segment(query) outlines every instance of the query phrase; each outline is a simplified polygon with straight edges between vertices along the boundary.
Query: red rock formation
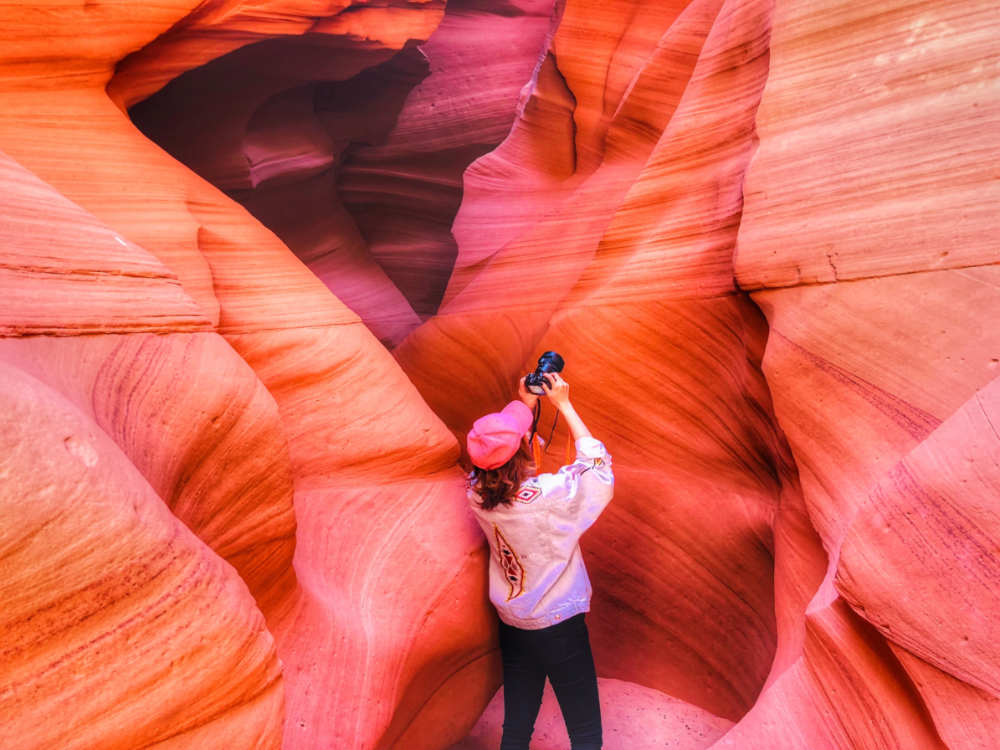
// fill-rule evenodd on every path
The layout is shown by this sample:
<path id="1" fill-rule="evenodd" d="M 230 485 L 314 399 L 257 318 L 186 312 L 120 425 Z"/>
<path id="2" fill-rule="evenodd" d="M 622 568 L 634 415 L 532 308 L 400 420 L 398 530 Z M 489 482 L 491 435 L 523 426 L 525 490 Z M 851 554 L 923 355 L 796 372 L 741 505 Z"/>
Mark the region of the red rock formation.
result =
<path id="1" fill-rule="evenodd" d="M 1000 535 L 1000 519 L 994 502 L 1000 491 L 1000 432 L 1000 380 L 995 379 L 972 397 L 894 467 L 872 490 L 847 532 L 841 550 L 836 584 L 846 600 L 891 642 L 905 669 L 915 671 L 918 688 L 931 693 L 932 715 L 946 725 L 956 723 L 935 693 L 938 682 L 953 691 L 952 681 L 933 674 L 920 660 L 967 685 L 969 698 L 978 693 L 981 705 L 995 717 L 1000 686 L 998 679 L 997 622 L 991 615 L 1000 605 L 995 584 L 1000 562 L 992 552 Z"/>
<path id="2" fill-rule="evenodd" d="M 9 747 L 126 747 L 165 743 L 192 746 L 223 736 L 239 746 L 277 748 L 281 745 L 282 706 L 281 671 L 271 635 L 240 577 L 175 517 L 115 443 L 63 395 L 15 367 L 2 362 L 4 431 L 0 431 L 4 480 L 0 503 L 5 521 L 0 532 L 3 657 L 1 714 Z"/>
<path id="3" fill-rule="evenodd" d="M 0 205 L 4 221 L 0 226 L 0 289 L 7 303 L 0 313 L 0 331 L 9 336 L 38 334 L 69 335 L 84 333 L 194 331 L 211 329 L 211 322 L 184 291 L 175 274 L 151 254 L 131 243 L 62 196 L 4 154 L 0 153 L 0 178 L 5 186 Z M 76 251 L 82 244 L 90 250 L 82 259 Z M 47 248 L 42 257 L 30 246 Z M 145 303 L 137 307 L 136 299 Z"/>
<path id="4" fill-rule="evenodd" d="M 23 500 L 43 493 L 47 474 L 35 479 L 27 453 L 7 450 L 5 516 L 19 519 L 2 551 L 4 570 L 24 570 L 32 579 L 4 578 L 4 602 L 13 602 L 5 629 L 11 644 L 0 679 L 0 716 L 22 746 L 135 746 L 168 739 L 178 745 L 264 747 L 288 747 L 389 745 L 413 731 L 449 742 L 465 734 L 496 685 L 481 570 L 484 563 L 477 530 L 464 512 L 456 444 L 373 336 L 278 240 L 241 209 L 142 137 L 102 90 L 117 58 L 149 41 L 177 19 L 163 15 L 136 22 L 127 8 L 92 5 L 104 35 L 83 40 L 69 31 L 85 14 L 27 13 L 20 47 L 5 46 L 0 94 L 0 145 L 17 163 L 5 159 L 4 250 L 3 289 L 25 291 L 5 313 L 4 333 L 100 334 L 8 340 L 0 352 L 10 390 L 31 373 L 46 381 L 24 398 L 41 409 L 66 400 L 78 406 L 38 421 L 53 437 L 77 423 L 105 447 L 70 441 L 49 462 L 54 492 L 45 517 L 24 515 Z M 100 516 L 73 518 L 74 461 L 94 458 L 117 456 Z M 81 603 L 46 609 L 48 600 L 29 593 L 54 577 L 59 570 L 64 588 L 48 585 L 55 597 L 77 592 Z M 215 41 L 232 47 L 221 4 L 215 31 L 198 33 L 209 51 Z M 124 564 L 166 571 L 154 586 Z M 96 612 L 79 636 L 69 630 L 78 612 Z M 137 88 L 158 75 L 126 65 Z M 131 675 L 110 692 L 93 689 L 124 671 Z M 45 667 L 63 652 L 77 655 L 60 671 Z M 92 296 L 70 306 L 59 295 L 77 289 Z M 38 50 L 39 28 L 64 45 Z M 14 444 L 31 448 L 36 433 L 10 433 Z M 51 630 L 40 630 L 37 605 L 52 615 Z M 244 585 L 218 557 L 229 560 L 257 598 L 256 608 Z M 292 489 L 298 541 L 292 570 Z M 44 568 L 48 548 L 68 550 Z M 114 91 L 126 101 L 133 90 L 119 82 Z M 58 728 L 36 717 L 61 714 Z M 410 570 L 420 561 L 420 576 L 385 573 Z M 136 642 L 135 627 L 156 630 Z M 54 221 L 38 232 L 39 215 Z M 394 18 L 396 9 L 370 9 Z"/>
<path id="5" fill-rule="evenodd" d="M 0 501 L 0 720 L 13 747 L 216 747 L 473 748 L 496 740 L 499 680 L 493 614 L 485 599 L 485 547 L 465 508 L 457 440 L 476 416 L 500 405 L 543 348 L 562 352 L 580 411 L 616 457 L 617 498 L 583 542 L 596 591 L 590 620 L 611 750 L 663 738 L 719 748 L 995 748 L 1000 704 L 996 632 L 1000 399 L 996 253 L 990 222 L 998 195 L 990 155 L 998 117 L 993 9 L 984 3 L 820 0 L 575 0 L 324 2 L 184 0 L 142 8 L 101 1 L 8 8 L 0 55 L 0 395 L 4 408 Z M 202 176 L 165 154 L 128 121 L 128 107 L 147 133 Z M 547 743 L 558 720 L 550 705 L 539 730 Z"/>
<path id="6" fill-rule="evenodd" d="M 517 92 L 529 77 L 548 27 L 552 0 L 522 0 L 496 9 L 478 2 L 451 2 L 439 27 L 420 27 L 429 40 L 418 48 L 412 41 L 399 52 L 389 43 L 357 45 L 358 28 L 343 37 L 329 32 L 264 41 L 244 47 L 178 78 L 155 96 L 133 107 L 131 113 L 144 132 L 183 162 L 235 198 L 278 235 L 385 342 L 393 345 L 437 309 L 457 253 L 450 227 L 462 197 L 461 170 L 502 140 L 513 118 Z M 478 70 L 475 88 L 469 85 L 469 69 Z M 510 50 L 502 59 L 494 55 L 498 45 Z M 141 62 L 128 62 L 125 67 L 131 74 Z"/>
<path id="7" fill-rule="evenodd" d="M 602 709 L 605 746 L 611 748 L 631 748 L 639 750 L 668 747 L 684 750 L 701 750 L 708 747 L 731 726 L 731 722 L 653 690 L 631 683 L 610 679 L 599 679 L 599 691 Z M 551 686 L 546 685 L 541 707 L 531 745 L 541 750 L 560 750 L 569 746 L 567 731 Z M 471 733 L 449 750 L 492 750 L 499 746 L 502 734 L 503 712 L 503 691 L 502 687 Z"/>
<path id="8" fill-rule="evenodd" d="M 997 687 L 984 681 L 995 645 L 989 627 L 993 593 L 981 584 L 996 564 L 997 527 L 981 498 L 996 496 L 995 440 L 989 427 L 1000 342 L 982 316 L 996 309 L 997 251 L 988 216 L 998 189 L 981 154 L 1000 116 L 996 97 L 987 94 L 997 75 L 983 64 L 992 41 L 990 8 L 978 3 L 853 3 L 829 0 L 803 4 L 777 3 L 773 22 L 771 71 L 757 119 L 761 145 L 748 172 L 735 275 L 768 317 L 770 332 L 763 367 L 802 482 L 805 510 L 831 560 L 823 584 L 806 610 L 804 649 L 776 665 L 757 704 L 719 747 L 922 747 L 985 748 L 997 745 Z M 790 546 L 789 566 L 810 546 L 805 539 Z"/>
<path id="9" fill-rule="evenodd" d="M 437 317 L 413 333 L 396 353 L 429 402 L 455 430 L 466 429 L 482 403 L 500 404 L 508 383 L 526 370 L 541 348 L 555 348 L 567 357 L 569 377 L 591 430 L 605 439 L 616 461 L 616 500 L 584 542 L 596 590 L 592 630 L 600 674 L 649 686 L 735 721 L 752 705 L 770 667 L 775 641 L 770 520 L 780 491 L 779 472 L 790 469 L 769 420 L 766 387 L 757 366 L 765 332 L 758 314 L 733 288 L 724 264 L 732 252 L 741 204 L 739 186 L 751 146 L 753 107 L 747 107 L 741 120 L 723 105 L 738 90 L 760 91 L 766 71 L 766 5 L 696 1 L 685 8 L 660 6 L 636 14 L 617 9 L 618 27 L 603 26 L 601 65 L 569 64 L 564 80 L 575 101 L 577 169 L 534 224 L 452 279 L 459 286 Z M 566 117 L 563 108 L 529 104 L 510 137 L 516 141 L 550 138 L 562 131 L 545 123 Z M 554 65 L 563 70 L 559 49 L 608 19 L 581 11 L 564 19 L 552 40 Z M 457 384 L 434 376 L 440 361 L 458 362 Z M 619 81 L 618 100 L 597 95 L 604 80 Z M 712 196 L 712 211 L 696 211 L 697 196 Z M 693 151 L 704 155 L 701 164 L 683 163 L 680 157 Z M 676 199 L 682 184 L 689 199 Z"/>

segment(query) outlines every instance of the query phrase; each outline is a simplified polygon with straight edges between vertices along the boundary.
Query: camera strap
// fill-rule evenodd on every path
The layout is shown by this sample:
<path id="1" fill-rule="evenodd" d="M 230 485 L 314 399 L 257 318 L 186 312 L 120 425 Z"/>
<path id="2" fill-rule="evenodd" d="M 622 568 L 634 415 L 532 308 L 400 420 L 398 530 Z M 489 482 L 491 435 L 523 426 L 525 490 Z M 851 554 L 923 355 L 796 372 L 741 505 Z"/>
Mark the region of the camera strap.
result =
<path id="1" fill-rule="evenodd" d="M 559 419 L 559 411 L 556 412 L 549 434 L 548 439 L 544 441 L 544 449 L 542 445 L 542 440 L 538 432 L 538 426 L 541 414 L 541 401 L 535 403 L 533 419 L 529 440 L 537 472 L 541 470 L 542 459 L 543 455 L 548 453 Z M 567 431 L 567 439 L 564 464 L 571 464 L 571 451 L 573 446 L 572 435 Z"/>
<path id="2" fill-rule="evenodd" d="M 558 423 L 559 413 L 557 410 L 556 412 L 550 433 L 548 438 L 545 444 L 545 452 L 547 453 L 549 446 L 551 443 L 557 423 Z"/>
<path id="3" fill-rule="evenodd" d="M 536 400 L 533 410 L 533 418 L 529 440 L 529 443 L 534 444 L 534 439 L 536 435 L 541 412 L 541 402 Z"/>
<path id="4" fill-rule="evenodd" d="M 536 401 L 533 411 L 534 412 L 530 437 L 529 438 L 529 444 L 531 447 L 536 472 L 541 470 L 541 463 L 542 453 L 540 445 L 540 437 L 537 433 L 537 428 L 541 413 L 541 403 Z"/>
<path id="5" fill-rule="evenodd" d="M 538 426 L 541 414 L 541 403 L 540 400 L 535 403 L 533 420 L 529 439 L 529 443 L 535 445 L 535 438 L 538 431 Z M 547 454 L 558 421 L 559 415 L 557 410 L 555 416 L 548 438 L 544 442 L 544 448 L 543 452 Z"/>

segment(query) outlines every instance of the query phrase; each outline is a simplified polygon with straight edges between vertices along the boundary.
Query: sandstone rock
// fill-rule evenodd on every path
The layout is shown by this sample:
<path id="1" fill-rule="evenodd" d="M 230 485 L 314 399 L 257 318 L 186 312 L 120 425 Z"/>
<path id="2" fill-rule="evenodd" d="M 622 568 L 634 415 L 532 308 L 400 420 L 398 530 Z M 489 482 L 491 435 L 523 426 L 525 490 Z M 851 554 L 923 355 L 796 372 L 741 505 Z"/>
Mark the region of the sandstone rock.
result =
<path id="1" fill-rule="evenodd" d="M 952 647 L 945 662 L 943 642 L 967 623 L 947 598 L 977 582 L 958 551 L 976 537 L 949 500 L 911 476 L 910 460 L 955 466 L 954 425 L 969 415 L 969 398 L 994 380 L 996 342 L 980 316 L 996 306 L 995 262 L 980 201 L 990 202 L 993 188 L 977 154 L 996 118 L 996 99 L 987 95 L 997 76 L 983 61 L 985 5 L 890 3 L 861 6 L 831 0 L 806 4 L 776 3 L 772 25 L 772 66 L 757 119 L 761 143 L 747 174 L 746 199 L 735 260 L 736 278 L 766 314 L 770 331 L 763 363 L 779 423 L 787 435 L 801 482 L 804 508 L 829 559 L 826 576 L 807 608 L 802 654 L 777 661 L 757 703 L 718 746 L 818 747 L 989 746 L 997 709 L 990 693 L 979 690 L 984 664 L 973 673 L 961 667 L 965 647 Z M 929 538 L 941 538 L 942 528 L 956 529 L 925 561 L 916 558 L 926 547 L 911 536 L 910 521 L 886 525 L 906 512 Z M 836 670 L 817 643 L 819 622 L 840 632 Z M 880 691 L 867 721 L 852 720 L 843 702 L 855 691 L 858 716 L 868 711 L 864 690 Z M 859 670 L 871 659 L 846 643 L 861 638 L 881 664 L 872 675 Z M 896 570 L 891 596 L 886 578 L 869 567 L 875 559 Z M 845 613 L 840 591 L 880 629 Z M 925 635 L 930 622 L 941 615 L 952 621 L 940 634 Z M 897 534 L 915 543 L 904 554 Z M 901 642 L 890 631 L 905 622 Z M 802 536 L 795 546 L 807 551 L 809 541 Z M 794 629 L 793 617 L 778 630 Z M 913 653 L 935 661 L 942 672 Z"/>
<path id="2" fill-rule="evenodd" d="M 530 368 L 543 348 L 564 353 L 581 414 L 616 458 L 617 499 L 583 542 L 596 590 L 591 630 L 600 675 L 648 686 L 735 721 L 751 706 L 767 675 L 775 647 L 771 528 L 782 479 L 793 472 L 767 417 L 771 405 L 758 367 L 764 332 L 759 314 L 732 291 L 731 275 L 717 283 L 732 248 L 741 205 L 738 187 L 751 145 L 753 106 L 739 119 L 721 105 L 737 92 L 760 92 L 766 71 L 764 5 L 705 2 L 633 14 L 615 6 L 619 26 L 602 29 L 606 56 L 591 68 L 575 59 L 564 81 L 576 102 L 578 170 L 549 196 L 546 214 L 483 259 L 482 242 L 466 267 L 461 246 L 453 286 L 439 314 L 408 337 L 394 352 L 425 398 L 458 434 L 476 417 L 508 399 L 510 383 Z M 546 142 L 561 130 L 545 126 L 565 119 L 563 108 L 528 105 L 508 140 Z M 554 65 L 562 71 L 558 49 L 581 31 L 564 19 L 552 40 Z M 622 82 L 604 114 L 584 109 L 605 106 L 592 89 L 605 80 Z M 676 183 L 670 182 L 669 169 L 692 149 L 704 155 L 701 167 L 674 168 Z M 502 161 L 484 159 L 477 174 L 495 165 L 492 185 L 501 183 Z M 561 459 L 565 432 L 557 430 L 549 469 Z M 596 164 L 587 144 L 604 141 L 608 150 Z M 447 381 L 436 375 L 441 362 L 458 364 Z M 682 180 L 691 194 L 690 203 L 672 198 Z M 707 217 L 692 210 L 699 197 L 713 205 Z M 716 263 L 685 258 L 693 245 Z M 574 16 L 573 24 L 597 24 L 604 16 Z M 659 37 L 649 38 L 652 22 L 662 24 Z M 707 282 L 691 284 L 692 267 Z M 551 176 L 543 174 L 535 185 L 552 185 Z M 649 232 L 649 246 L 635 235 Z M 670 658 L 650 659 L 667 649 Z"/>
<path id="3" fill-rule="evenodd" d="M 266 612 L 287 677 L 256 703 L 236 708 L 253 682 L 225 664 L 205 672 L 205 698 L 189 715 L 173 712 L 174 745 L 254 747 L 275 746 L 284 718 L 285 747 L 311 747 L 338 739 L 347 747 L 371 747 L 435 725 L 445 695 L 454 740 L 466 732 L 497 685 L 492 659 L 483 580 L 469 570 L 484 568 L 478 537 L 464 511 L 461 483 L 453 467 L 457 446 L 379 343 L 278 240 L 241 209 L 143 138 L 103 91 L 113 59 L 76 84 L 76 59 L 63 63 L 50 60 L 43 86 L 26 86 L 13 75 L 0 86 L 0 148 L 86 211 L 77 211 L 85 227 L 107 225 L 125 239 L 131 258 L 159 259 L 162 288 L 170 288 L 172 271 L 193 304 L 207 332 L 198 339 L 178 331 L 162 339 L 83 338 L 59 347 L 46 340 L 8 342 L 3 354 L 52 381 L 52 386 L 85 405 L 157 490 L 176 512 L 245 575 Z M 392 570 L 409 570 L 415 557 L 424 563 L 420 577 L 390 575 L 406 597 L 386 591 L 383 564 L 364 572 L 368 558 L 351 558 L 352 544 L 366 535 Z M 290 482 L 295 490 L 296 515 L 317 524 L 315 531 L 298 526 L 301 541 L 321 537 L 322 544 L 302 543 L 294 565 L 305 583 L 297 587 L 291 563 Z M 83 703 L 60 702 L 66 719 L 60 730 L 84 738 L 92 715 Z M 356 495 L 362 507 L 379 508 L 384 516 L 361 515 L 346 525 L 335 511 L 360 507 L 349 500 Z M 154 659 L 128 651 L 123 658 L 137 676 L 157 667 Z M 391 542 L 376 525 L 401 514 L 411 520 Z M 18 725 L 18 738 L 26 747 L 47 741 L 30 723 Z M 172 720 L 150 707 L 144 718 L 158 731 Z M 319 683 L 309 664 L 320 651 L 328 654 Z M 193 641 L 179 641 L 177 658 L 192 660 Z M 207 636 L 222 643 L 243 637 L 235 624 L 230 634 Z M 371 686 L 356 714 L 358 682 Z M 51 715 L 53 703 L 40 697 L 34 709 Z M 92 689 L 103 669 L 97 663 L 85 686 Z M 204 45 L 186 64 L 214 48 L 203 36 Z M 133 88 L 119 84 L 116 94 L 126 100 Z M 168 738 L 150 731 L 135 742 Z M 68 222 L 55 233 L 62 239 L 73 231 Z M 142 690 L 135 690 L 135 712 L 141 713 Z M 11 312 L 20 321 L 29 319 L 24 309 Z M 321 510 L 335 513 L 324 526 Z"/>
<path id="4" fill-rule="evenodd" d="M 0 314 L 0 333 L 7 336 L 35 334 L 72 335 L 83 333 L 207 330 L 212 326 L 193 299 L 186 294 L 176 276 L 155 257 L 131 243 L 51 188 L 11 159 L 0 153 L 0 180 L 5 185 L 0 202 L 0 290 L 6 302 Z"/>
<path id="5" fill-rule="evenodd" d="M 382 340 L 392 346 L 437 309 L 452 269 L 456 251 L 450 227 L 462 196 L 461 170 L 500 141 L 509 127 L 518 90 L 529 77 L 548 26 L 552 0 L 523 0 L 509 8 L 494 9 L 468 2 L 452 2 L 443 20 L 435 3 L 406 9 L 408 15 L 424 14 L 426 20 L 407 37 L 373 43 L 403 9 L 359 8 L 318 23 L 311 34 L 268 40 L 243 47 L 179 78 L 153 97 L 133 107 L 131 113 L 144 132 L 201 175 L 228 192 L 281 237 Z M 475 88 L 467 84 L 471 65 L 481 71 Z M 132 67 L 160 65 L 158 59 L 133 61 Z M 503 59 L 494 55 L 497 46 L 513 47 Z M 127 74 L 120 85 L 136 85 Z M 356 24 L 371 23 L 363 35 Z"/>
<path id="6" fill-rule="evenodd" d="M 4 634 L 0 694 L 0 713 L 9 747 L 137 747 L 165 741 L 180 744 L 206 737 L 226 737 L 242 747 L 279 748 L 282 728 L 281 672 L 272 638 L 243 580 L 168 511 L 150 486 L 109 438 L 60 394 L 15 367 L 0 362 L 3 386 L 0 390 L 5 426 L 0 433 L 3 481 L 0 501 L 5 522 L 0 530 L 0 629 Z"/>
<path id="7" fill-rule="evenodd" d="M 35 337 L 0 339 L 0 357 L 56 390 L 93 421 L 95 427 L 111 438 L 166 506 L 213 551 L 235 567 L 267 616 L 296 588 L 292 564 L 295 530 L 292 481 L 287 446 L 275 401 L 246 364 L 217 333 L 189 334 L 175 333 L 162 335 Z"/>
<path id="8" fill-rule="evenodd" d="M 731 726 L 731 722 L 712 715 L 706 711 L 654 690 L 619 680 L 601 678 L 599 682 L 599 692 L 602 706 L 604 745 L 605 750 L 647 750 L 669 748 L 680 750 L 700 750 L 708 747 Z M 555 695 L 550 685 L 546 684 L 541 710 L 536 724 L 532 745 L 540 750 L 554 750 L 567 747 L 569 740 Z M 493 699 L 474 729 L 464 740 L 452 746 L 449 750 L 491 750 L 499 745 L 502 733 L 503 711 L 503 687 Z"/>
<path id="9" fill-rule="evenodd" d="M 1000 732 L 996 720 L 1000 707 L 996 696 L 974 687 L 939 670 L 889 641 L 890 646 L 911 679 L 926 705 L 941 739 L 951 748 L 969 748 L 973 750 L 984 750 L 995 746 L 1000 738 Z"/>
<path id="10" fill-rule="evenodd" d="M 996 379 L 972 397 L 886 475 L 859 510 L 841 547 L 837 584 L 846 599 L 888 639 L 929 663 L 995 698 L 1000 698 L 1000 669 L 995 646 L 998 636 L 993 612 L 1000 607 L 995 582 L 1000 575 L 1000 562 L 995 553 L 1000 543 L 1000 517 L 995 501 L 1000 489 L 1000 379 Z"/>
<path id="11" fill-rule="evenodd" d="M 994 43 L 995 11 L 987 2 L 879 2 L 862 5 L 831 0 L 794 4 L 776 2 L 772 51 L 775 60 L 758 120 L 762 141 L 746 184 L 748 222 L 742 223 L 736 277 L 743 288 L 754 289 L 956 268 L 997 262 L 992 223 L 1000 191 L 988 157 L 1000 119 L 997 91 L 998 71 L 989 51 Z"/>
<path id="12" fill-rule="evenodd" d="M 271 0 L 262 4 L 241 0 L 220 0 L 198 5 L 188 2 L 190 13 L 178 12 L 170 19 L 178 21 L 151 44 L 133 51 L 118 67 L 108 89 L 113 99 L 128 107 L 152 95 L 180 74 L 256 42 L 288 36 L 311 36 L 322 45 L 331 39 L 341 38 L 353 47 L 398 49 L 409 35 L 424 39 L 437 24 L 445 4 L 443 0 L 402 0 L 397 3 L 370 7 L 366 2 L 350 0 Z"/>
<path id="13" fill-rule="evenodd" d="M 919 702 L 905 687 L 905 678 L 884 641 L 861 623 L 843 601 L 839 600 L 807 616 L 802 658 L 779 675 L 761 695 L 756 704 L 713 748 L 750 748 L 765 747 L 783 750 L 806 747 L 820 750 L 861 747 L 880 748 L 941 748 L 941 741 Z"/>
<path id="14" fill-rule="evenodd" d="M 819 0 L 543 0 L 353 3 L 348 0 L 176 0 L 150 8 L 101 1 L 10 7 L 0 52 L 0 398 L 5 404 L 2 463 L 0 718 L 14 747 L 319 747 L 423 749 L 478 746 L 497 733 L 497 700 L 466 738 L 500 681 L 482 538 L 465 510 L 458 440 L 476 416 L 500 406 L 543 348 L 562 351 L 581 413 L 616 458 L 617 498 L 583 543 L 596 590 L 590 623 L 605 695 L 608 747 L 670 746 L 688 716 L 692 748 L 994 748 L 999 704 L 995 626 L 998 362 L 993 146 L 998 117 L 994 10 L 987 3 Z M 201 174 L 194 174 L 138 132 L 124 114 L 130 107 L 148 133 Z M 559 463 L 565 431 L 557 427 L 545 468 Z"/>

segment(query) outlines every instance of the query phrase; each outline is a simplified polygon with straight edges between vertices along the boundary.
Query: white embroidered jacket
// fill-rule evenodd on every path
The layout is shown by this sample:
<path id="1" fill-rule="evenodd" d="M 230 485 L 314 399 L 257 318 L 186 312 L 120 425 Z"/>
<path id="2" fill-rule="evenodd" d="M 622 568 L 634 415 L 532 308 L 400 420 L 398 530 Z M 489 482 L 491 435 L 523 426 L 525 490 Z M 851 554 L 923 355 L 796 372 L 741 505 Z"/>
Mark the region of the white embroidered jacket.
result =
<path id="1" fill-rule="evenodd" d="M 579 538 L 594 522 L 612 498 L 614 481 L 610 456 L 601 442 L 591 437 L 576 440 L 576 460 L 553 474 L 543 474 L 524 480 L 512 503 L 485 510 L 480 507 L 478 495 L 470 484 L 467 497 L 491 548 L 489 572 L 490 598 L 505 624 L 531 631 L 550 626 L 589 609 L 592 589 L 579 546 Z"/>

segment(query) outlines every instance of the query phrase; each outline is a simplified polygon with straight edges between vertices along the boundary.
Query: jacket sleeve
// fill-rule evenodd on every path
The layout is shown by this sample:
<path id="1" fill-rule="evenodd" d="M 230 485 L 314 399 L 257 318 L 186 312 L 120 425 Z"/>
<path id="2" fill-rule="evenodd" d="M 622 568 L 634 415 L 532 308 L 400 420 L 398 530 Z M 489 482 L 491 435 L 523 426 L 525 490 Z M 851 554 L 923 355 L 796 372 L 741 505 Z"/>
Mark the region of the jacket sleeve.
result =
<path id="1" fill-rule="evenodd" d="M 580 535 L 593 524 L 612 498 L 614 485 L 611 457 L 602 442 L 591 437 L 584 437 L 576 441 L 576 459 L 570 464 L 563 467 L 555 474 L 541 475 L 539 480 L 547 501 L 547 509 L 553 513 L 555 523 L 566 527 L 573 526 Z"/>

